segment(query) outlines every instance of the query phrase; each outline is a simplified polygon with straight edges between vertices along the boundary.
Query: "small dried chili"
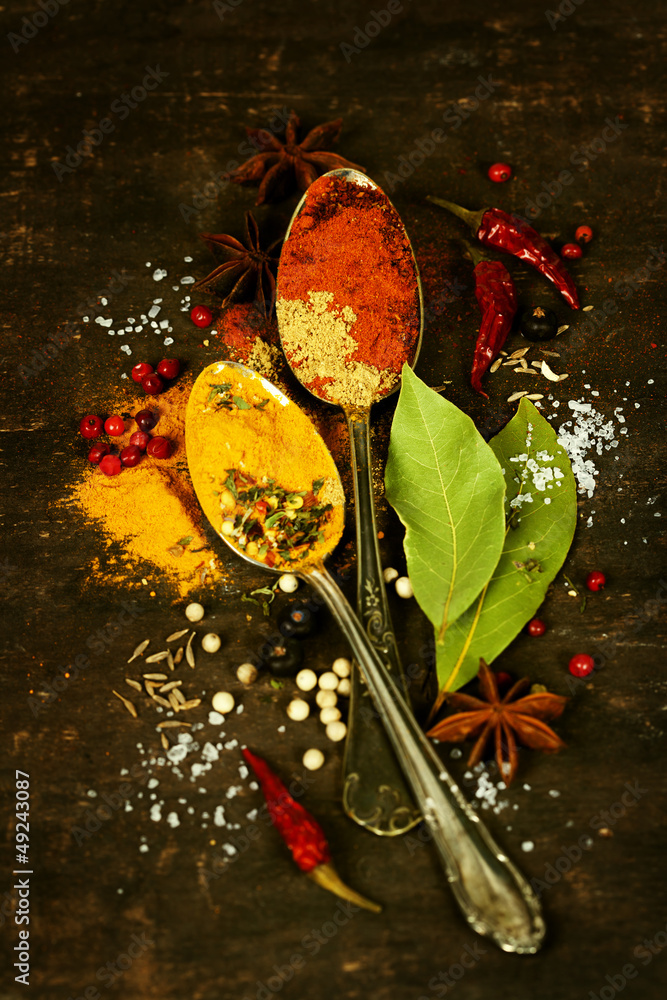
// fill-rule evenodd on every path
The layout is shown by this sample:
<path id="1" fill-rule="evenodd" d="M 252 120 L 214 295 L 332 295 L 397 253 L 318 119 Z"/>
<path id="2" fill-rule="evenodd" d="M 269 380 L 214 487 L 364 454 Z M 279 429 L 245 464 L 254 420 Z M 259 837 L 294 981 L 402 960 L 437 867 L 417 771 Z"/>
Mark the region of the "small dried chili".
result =
<path id="1" fill-rule="evenodd" d="M 270 818 L 280 833 L 298 867 L 322 887 L 362 908 L 380 913 L 381 907 L 352 890 L 343 883 L 331 863 L 331 854 L 324 832 L 319 824 L 302 805 L 294 800 L 281 780 L 269 767 L 266 761 L 245 748 L 241 751 L 246 761 L 252 768 L 260 784 L 265 797 Z"/>
<path id="2" fill-rule="evenodd" d="M 489 208 L 475 213 L 443 199 L 429 196 L 428 200 L 450 211 L 468 224 L 479 241 L 486 246 L 509 253 L 531 265 L 552 282 L 573 309 L 579 309 L 579 301 L 575 285 L 562 261 L 545 240 L 530 226 L 518 216 L 511 215 L 497 208 Z"/>
<path id="3" fill-rule="evenodd" d="M 501 262 L 487 259 L 481 253 L 471 246 L 467 244 L 467 252 L 474 264 L 475 292 L 482 314 L 482 319 L 476 343 L 471 378 L 471 382 L 473 389 L 488 398 L 481 385 L 481 378 L 500 351 L 510 331 L 517 308 L 517 297 L 513 280 L 509 272 Z"/>

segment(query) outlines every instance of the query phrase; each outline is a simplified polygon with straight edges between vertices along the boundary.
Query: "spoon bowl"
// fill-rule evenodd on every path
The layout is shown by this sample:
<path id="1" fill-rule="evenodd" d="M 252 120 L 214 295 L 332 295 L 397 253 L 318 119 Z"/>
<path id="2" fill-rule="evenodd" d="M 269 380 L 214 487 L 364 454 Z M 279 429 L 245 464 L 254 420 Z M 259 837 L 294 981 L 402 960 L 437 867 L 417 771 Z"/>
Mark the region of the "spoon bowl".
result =
<path id="1" fill-rule="evenodd" d="M 415 367 L 423 338 L 423 293 L 414 251 L 399 215 L 390 200 L 377 184 L 358 170 L 342 168 L 324 174 L 308 188 L 295 209 L 284 238 L 277 281 L 279 331 L 284 352 L 295 375 L 314 396 L 327 403 L 340 406 L 347 412 L 369 410 L 374 403 L 395 393 L 400 387 L 400 372 L 405 362 Z M 372 194 L 377 232 L 372 234 L 376 244 L 372 249 L 388 260 L 405 287 L 414 286 L 410 302 L 393 295 L 385 277 L 363 266 L 370 253 L 355 225 L 351 225 L 344 239 L 359 256 L 359 267 L 332 278 L 340 244 L 317 245 L 317 229 L 328 223 L 347 192 Z M 375 325 L 372 347 L 378 369 L 384 364 L 388 378 L 374 389 L 360 380 L 358 394 L 344 392 L 339 396 L 334 374 L 340 355 L 322 351 L 322 336 L 317 323 L 319 317 L 333 313 L 339 321 L 327 327 L 338 345 L 345 342 L 349 364 L 367 367 L 368 360 L 360 346 L 355 349 L 355 335 L 368 319 Z M 295 287 L 292 277 L 297 272 L 300 287 L 312 279 L 310 310 L 301 310 L 301 328 L 311 325 L 312 330 L 307 340 L 307 353 L 317 357 L 320 377 L 308 380 L 304 365 L 304 351 L 289 330 Z M 315 259 L 304 261 L 304 253 L 292 255 L 292 245 L 296 240 L 307 241 Z M 353 303 L 362 292 L 365 300 L 364 314 L 349 320 L 344 310 L 354 311 Z M 356 324 L 351 338 L 343 336 L 339 327 L 347 322 Z M 312 303 L 314 296 L 333 293 L 334 301 Z M 354 373 L 348 368 L 345 381 L 354 380 Z"/>
<path id="2" fill-rule="evenodd" d="M 319 433 L 305 414 L 273 384 L 241 364 L 225 361 L 208 366 L 198 377 L 190 394 L 186 414 L 186 450 L 192 478 L 201 507 L 218 534 L 235 552 L 251 564 L 282 573 L 321 564 L 338 544 L 345 524 L 344 493 L 336 465 Z M 313 544 L 307 529 L 310 520 L 316 520 L 322 537 Z M 306 477 L 300 477 L 298 467 L 310 469 Z M 295 448 L 299 454 L 298 464 L 294 459 Z"/>

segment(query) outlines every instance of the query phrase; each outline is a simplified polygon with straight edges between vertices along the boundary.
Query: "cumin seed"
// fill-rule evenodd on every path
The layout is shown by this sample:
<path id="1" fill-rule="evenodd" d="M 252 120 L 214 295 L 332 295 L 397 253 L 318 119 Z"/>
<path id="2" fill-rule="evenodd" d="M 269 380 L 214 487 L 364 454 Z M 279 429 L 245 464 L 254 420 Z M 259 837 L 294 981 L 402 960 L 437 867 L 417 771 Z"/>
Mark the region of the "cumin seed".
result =
<path id="1" fill-rule="evenodd" d="M 115 696 L 121 700 L 126 709 L 133 718 L 138 718 L 138 714 L 135 707 L 133 703 L 114 690 L 112 692 Z"/>
<path id="2" fill-rule="evenodd" d="M 163 749 L 168 750 L 169 748 L 169 742 L 165 734 L 161 732 L 160 737 L 161 735 L 161 744 L 163 748 Z"/>
<path id="3" fill-rule="evenodd" d="M 163 707 L 167 709 L 171 709 L 171 703 L 167 700 L 163 698 L 155 693 L 153 693 L 152 698 L 156 703 Z"/>
<path id="4" fill-rule="evenodd" d="M 180 646 L 176 652 L 173 658 L 174 665 L 178 665 L 182 661 L 184 653 L 184 646 Z"/>
<path id="5" fill-rule="evenodd" d="M 537 400 L 543 399 L 545 395 L 538 393 L 534 393 L 536 394 L 530 394 L 526 396 L 527 399 L 532 401 Z"/>
<path id="6" fill-rule="evenodd" d="M 181 707 L 181 703 L 172 691 L 169 694 L 169 703 L 171 707 L 175 712 L 179 711 Z"/>
<path id="7" fill-rule="evenodd" d="M 198 707 L 201 703 L 201 699 L 195 698 L 196 699 L 191 699 L 185 702 L 180 706 L 181 710 L 185 710 Z"/>
<path id="8" fill-rule="evenodd" d="M 159 681 L 165 682 L 168 678 L 167 675 L 160 673 L 147 673 L 143 674 L 144 680 Z"/>
<path id="9" fill-rule="evenodd" d="M 141 684 L 135 680 L 125 677 L 125 681 L 128 685 L 136 690 L 141 692 L 143 690 Z"/>
<path id="10" fill-rule="evenodd" d="M 191 723 L 183 721 L 171 720 L 167 720 L 157 724 L 157 728 L 160 729 L 180 727 L 191 727 Z"/>
<path id="11" fill-rule="evenodd" d="M 150 643 L 150 639 L 146 639 L 137 646 L 129 660 L 126 662 L 130 663 L 139 656 L 140 656 Z"/>
<path id="12" fill-rule="evenodd" d="M 181 638 L 190 630 L 187 628 L 184 629 L 180 630 L 173 633 L 168 636 L 165 641 L 168 642 L 175 641 Z"/>
<path id="13" fill-rule="evenodd" d="M 507 398 L 507 403 L 512 402 L 517 400 L 527 395 L 527 390 L 522 390 L 524 391 L 519 391 L 514 393 Z"/>
<path id="14" fill-rule="evenodd" d="M 493 363 L 490 368 L 490 373 L 494 373 L 500 367 L 503 362 L 502 357 L 498 357 Z"/>
<path id="15" fill-rule="evenodd" d="M 158 689 L 160 693 L 166 693 L 170 691 L 174 688 L 182 685 L 182 680 L 174 680 L 167 683 L 162 686 Z"/>
<path id="16" fill-rule="evenodd" d="M 195 667 L 195 660 L 194 653 L 192 649 L 192 643 L 196 633 L 194 630 L 191 634 L 186 647 L 185 653 L 188 664 L 193 668 Z"/>
<path id="17" fill-rule="evenodd" d="M 156 663 L 162 660 L 167 658 L 169 654 L 169 650 L 165 650 L 146 658 L 145 663 Z"/>

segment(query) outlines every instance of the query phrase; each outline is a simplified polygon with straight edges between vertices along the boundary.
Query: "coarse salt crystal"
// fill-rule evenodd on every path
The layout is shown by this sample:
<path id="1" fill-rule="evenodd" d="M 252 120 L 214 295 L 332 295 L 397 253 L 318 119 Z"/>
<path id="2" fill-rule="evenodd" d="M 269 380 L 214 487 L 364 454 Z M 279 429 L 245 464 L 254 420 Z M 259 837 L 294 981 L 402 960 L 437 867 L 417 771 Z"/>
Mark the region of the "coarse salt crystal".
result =
<path id="1" fill-rule="evenodd" d="M 177 813 L 174 810 L 167 815 L 167 821 L 168 825 L 172 828 L 177 828 L 180 824 L 180 820 Z"/>
<path id="2" fill-rule="evenodd" d="M 202 750 L 202 759 L 208 762 L 217 761 L 219 758 L 219 753 L 215 747 L 209 742 L 206 742 Z"/>
<path id="3" fill-rule="evenodd" d="M 167 275 L 167 270 L 158 268 L 153 272 L 153 280 L 157 282 L 163 280 Z"/>

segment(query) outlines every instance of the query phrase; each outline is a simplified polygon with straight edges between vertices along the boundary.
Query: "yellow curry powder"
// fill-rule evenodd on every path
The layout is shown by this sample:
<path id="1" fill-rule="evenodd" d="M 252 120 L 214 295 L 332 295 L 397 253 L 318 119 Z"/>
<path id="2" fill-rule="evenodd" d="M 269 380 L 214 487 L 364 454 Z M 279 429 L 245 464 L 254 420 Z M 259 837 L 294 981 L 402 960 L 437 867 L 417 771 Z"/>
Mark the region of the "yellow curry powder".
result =
<path id="1" fill-rule="evenodd" d="M 140 396 L 129 399 L 119 393 L 114 403 L 115 412 L 136 414 L 139 410 L 147 408 L 159 412 L 159 421 L 151 433 L 169 438 L 173 446 L 172 457 L 163 461 L 144 455 L 136 467 L 123 469 L 117 477 L 106 477 L 97 466 L 88 465 L 72 489 L 70 501 L 102 528 L 106 536 L 106 557 L 95 561 L 91 571 L 94 577 L 111 579 L 118 582 L 151 576 L 157 571 L 161 580 L 181 598 L 191 591 L 219 581 L 224 575 L 219 552 L 212 549 L 203 532 L 204 518 L 189 478 L 185 453 L 185 409 L 192 382 L 183 378 L 176 385 L 157 397 Z M 137 429 L 134 420 L 125 420 L 126 434 L 112 441 L 120 450 L 128 444 L 130 435 Z M 121 556 L 115 555 L 115 542 L 122 548 Z"/>
<path id="2" fill-rule="evenodd" d="M 186 406 L 193 382 L 186 372 L 169 390 L 153 398 L 134 391 L 134 382 L 119 386 L 107 401 L 108 412 L 133 415 L 146 408 L 159 412 L 159 421 L 151 433 L 169 438 L 175 448 L 168 460 L 157 460 L 145 455 L 136 467 L 123 469 L 118 477 L 106 477 L 99 469 L 82 460 L 81 469 L 67 500 L 104 533 L 104 548 L 90 565 L 90 580 L 141 586 L 145 577 L 152 585 L 160 581 L 179 599 L 205 586 L 231 581 L 234 559 L 221 542 L 210 546 L 205 538 L 206 520 L 191 484 L 185 450 Z M 343 416 L 318 403 L 294 381 L 279 348 L 276 322 L 252 323 L 252 306 L 234 306 L 218 318 L 217 351 L 240 359 L 267 376 L 306 410 L 336 458 L 351 493 L 348 437 Z M 110 440 L 120 450 L 128 444 L 131 433 L 137 429 L 135 420 L 127 419 L 125 436 Z M 275 450 L 276 441 L 263 442 L 257 454 L 262 464 Z M 293 429 L 295 451 L 302 447 L 298 428 Z"/>
<path id="3" fill-rule="evenodd" d="M 284 405 L 284 397 L 258 375 L 242 373 L 238 368 L 221 362 L 207 367 L 196 381 L 188 404 L 186 440 L 189 466 L 199 500 L 212 525 L 239 550 L 275 569 L 287 569 L 291 565 L 317 562 L 334 549 L 344 529 L 343 494 L 336 466 L 317 430 L 297 405 Z"/>

